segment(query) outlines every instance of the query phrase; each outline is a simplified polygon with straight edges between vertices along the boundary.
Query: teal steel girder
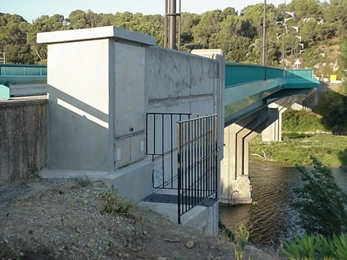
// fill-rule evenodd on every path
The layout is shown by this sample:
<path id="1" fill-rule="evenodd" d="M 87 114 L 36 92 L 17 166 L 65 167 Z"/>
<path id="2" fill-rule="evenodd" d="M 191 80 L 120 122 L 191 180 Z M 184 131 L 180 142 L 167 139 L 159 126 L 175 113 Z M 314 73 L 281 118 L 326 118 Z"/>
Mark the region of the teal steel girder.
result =
<path id="1" fill-rule="evenodd" d="M 297 74 L 291 73 L 288 78 L 280 78 L 254 81 L 250 83 L 239 84 L 231 86 L 226 86 L 224 100 L 225 115 L 224 116 L 225 126 L 229 125 L 243 116 L 251 114 L 255 111 L 267 105 L 268 105 L 268 99 L 279 99 L 286 96 L 290 96 L 298 94 L 306 94 L 313 88 L 317 88 L 320 82 L 314 78 L 306 78 L 298 76 Z"/>

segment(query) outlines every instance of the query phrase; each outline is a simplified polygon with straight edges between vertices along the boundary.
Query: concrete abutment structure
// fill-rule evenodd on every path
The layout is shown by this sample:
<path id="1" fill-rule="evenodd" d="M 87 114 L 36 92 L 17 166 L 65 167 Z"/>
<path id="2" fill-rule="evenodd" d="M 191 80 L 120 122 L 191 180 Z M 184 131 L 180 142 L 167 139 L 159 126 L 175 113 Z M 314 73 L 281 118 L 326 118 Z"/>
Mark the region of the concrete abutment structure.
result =
<path id="1" fill-rule="evenodd" d="M 223 98 L 225 83 L 225 61 L 224 54 L 220 49 L 195 55 L 157 47 L 153 37 L 111 26 L 96 28 L 66 31 L 38 33 L 37 42 L 48 44 L 48 113 L 47 166 L 40 173 L 42 177 L 62 178 L 87 176 L 91 179 L 106 179 L 118 190 L 118 194 L 130 200 L 139 201 L 152 192 L 152 177 L 156 164 L 156 159 L 146 155 L 146 113 L 185 113 L 209 115 L 216 114 L 220 117 L 218 128 L 219 133 L 218 146 L 223 146 L 224 107 Z M 185 222 L 213 234 L 218 234 L 218 199 L 214 204 L 206 207 L 196 207 L 196 213 L 187 217 Z M 221 161 L 223 154 L 222 149 L 219 153 L 218 163 Z M 177 145 L 169 149 L 177 150 Z M 177 210 L 178 205 L 172 205 Z"/>

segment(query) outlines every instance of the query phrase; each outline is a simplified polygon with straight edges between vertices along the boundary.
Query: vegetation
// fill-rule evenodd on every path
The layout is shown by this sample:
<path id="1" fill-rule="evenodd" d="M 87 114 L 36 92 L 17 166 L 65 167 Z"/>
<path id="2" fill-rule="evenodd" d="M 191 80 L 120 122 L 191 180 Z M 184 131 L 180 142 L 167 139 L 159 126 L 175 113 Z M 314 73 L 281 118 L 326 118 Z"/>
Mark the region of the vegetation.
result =
<path id="1" fill-rule="evenodd" d="M 267 65 L 282 67 L 284 58 L 286 67 L 292 67 L 294 62 L 298 58 L 305 62 L 306 67 L 316 66 L 316 75 L 336 73 L 331 66 L 325 66 L 324 64 L 335 63 L 338 52 L 341 46 L 342 57 L 339 61 L 342 68 L 340 75 L 345 76 L 347 46 L 343 41 L 347 32 L 346 13 L 347 0 L 332 0 L 328 3 L 315 0 L 292 0 L 286 7 L 282 4 L 276 7 L 272 4 L 267 4 L 266 10 L 267 44 Z M 140 13 L 133 14 L 128 12 L 104 13 L 95 13 L 91 11 L 73 10 L 68 17 L 58 14 L 51 16 L 43 15 L 32 21 L 27 21 L 17 14 L 6 14 L 0 13 L 0 52 L 6 52 L 6 63 L 45 63 L 47 58 L 47 50 L 45 45 L 36 43 L 36 33 L 41 32 L 88 28 L 113 25 L 154 36 L 158 45 L 163 46 L 164 40 L 164 15 L 144 15 Z M 261 59 L 263 11 L 263 3 L 247 6 L 239 14 L 232 6 L 222 10 L 213 10 L 200 14 L 184 12 L 181 15 L 181 50 L 189 51 L 195 48 L 220 48 L 226 51 L 227 61 L 252 63 L 259 64 Z"/>
<path id="2" fill-rule="evenodd" d="M 300 238 L 294 235 L 294 240 L 290 243 L 284 242 L 285 247 L 281 251 L 290 259 L 347 259 L 347 239 L 346 235 L 347 227 L 347 219 L 345 218 L 347 211 L 347 195 L 337 184 L 332 174 L 332 170 L 325 166 L 315 158 L 311 157 L 315 168 L 310 171 L 301 166 L 297 167 L 301 174 L 302 186 L 292 189 L 297 196 L 297 200 L 292 204 L 299 214 L 299 225 L 305 229 L 305 235 Z"/>
<path id="3" fill-rule="evenodd" d="M 331 130 L 335 134 L 343 134 L 347 133 L 347 123 L 346 119 L 347 111 L 347 96 L 344 95 L 338 92 L 332 91 L 326 91 L 321 94 L 319 98 L 319 102 L 317 106 L 314 111 L 322 116 L 321 121 L 325 128 Z M 344 92 L 343 87 L 340 91 Z"/>
<path id="4" fill-rule="evenodd" d="M 297 111 L 290 109 L 283 113 L 282 118 L 283 142 L 277 143 L 262 143 L 259 136 L 251 141 L 250 151 L 254 158 L 268 159 L 294 165 L 296 164 L 309 165 L 311 164 L 310 156 L 314 156 L 324 164 L 337 167 L 338 166 L 347 165 L 347 122 L 345 119 L 347 115 L 347 97 L 341 93 L 342 89 L 338 91 L 328 91 L 324 92 L 320 95 L 319 102 L 313 112 L 303 110 Z"/>
<path id="5" fill-rule="evenodd" d="M 317 235 L 309 234 L 311 235 L 306 234 L 301 237 L 295 236 L 293 241 L 290 243 L 284 241 L 285 248 L 282 249 L 282 252 L 291 260 L 299 260 L 304 259 L 308 260 L 323 259 L 331 260 L 336 259 L 340 260 L 347 259 L 347 238 L 342 232 L 339 236 L 335 235 L 331 238 L 327 238 L 319 234 Z"/>
<path id="6" fill-rule="evenodd" d="M 101 196 L 105 201 L 100 211 L 102 213 L 111 213 L 126 214 L 131 209 L 133 205 L 129 202 L 127 202 L 122 198 L 118 196 L 117 195 L 117 191 L 116 189 L 112 189 L 111 191 L 104 192 Z"/>
<path id="7" fill-rule="evenodd" d="M 250 235 L 249 232 L 244 224 L 241 224 L 239 227 L 237 233 L 236 231 L 236 235 L 235 239 L 237 243 L 235 249 L 235 255 L 237 260 L 241 260 L 244 259 L 245 248 L 246 246 L 249 242 Z"/>
<path id="8" fill-rule="evenodd" d="M 282 117 L 283 127 L 282 125 L 282 130 L 287 133 L 306 133 L 310 132 L 311 133 L 315 133 L 318 131 L 328 131 L 328 128 L 321 122 L 323 118 L 319 115 L 305 110 L 301 110 L 297 111 L 292 109 L 290 109 L 283 113 Z"/>
<path id="9" fill-rule="evenodd" d="M 345 217 L 347 214 L 347 195 L 337 184 L 330 168 L 324 165 L 314 157 L 310 157 L 313 163 L 313 169 L 309 172 L 305 167 L 297 166 L 297 168 L 301 174 L 302 186 L 294 188 L 293 191 L 297 196 L 297 200 L 292 204 L 299 214 L 300 224 L 308 234 L 321 234 L 327 237 L 331 237 L 347 231 L 347 218 Z"/>
<path id="10" fill-rule="evenodd" d="M 336 167 L 343 165 L 347 165 L 347 136 L 343 136 L 326 134 L 283 134 L 283 142 L 277 143 L 273 142 L 267 143 L 262 142 L 260 135 L 251 141 L 250 151 L 252 158 L 257 159 L 261 158 L 262 159 L 272 160 L 292 165 L 300 164 L 301 165 L 311 165 L 312 162 L 309 156 L 314 156 L 324 164 Z"/>

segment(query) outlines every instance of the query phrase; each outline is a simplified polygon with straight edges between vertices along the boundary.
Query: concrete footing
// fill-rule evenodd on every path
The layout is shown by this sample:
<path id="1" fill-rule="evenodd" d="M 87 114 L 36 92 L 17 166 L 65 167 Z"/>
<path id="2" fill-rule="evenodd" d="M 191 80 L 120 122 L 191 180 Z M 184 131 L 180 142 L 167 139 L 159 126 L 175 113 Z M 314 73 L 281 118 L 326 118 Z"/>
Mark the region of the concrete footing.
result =
<path id="1" fill-rule="evenodd" d="M 217 200 L 213 205 L 209 206 L 197 206 L 192 209 L 186 213 L 181 217 L 181 221 L 182 225 L 194 228 L 202 231 L 208 234 L 214 235 L 218 235 L 218 226 L 219 212 L 218 214 L 219 208 L 219 204 Z M 142 206 L 146 206 L 162 215 L 166 218 L 175 223 L 179 222 L 178 221 L 177 204 L 162 203 L 158 203 L 141 201 L 140 204 Z"/>
<path id="2" fill-rule="evenodd" d="M 151 177 L 152 175 L 153 164 L 151 160 L 147 159 L 137 163 L 121 169 L 118 169 L 112 173 L 104 171 L 71 170 L 62 170 L 56 169 L 52 170 L 45 168 L 40 171 L 39 175 L 43 178 L 87 178 L 93 181 L 100 180 L 104 180 L 108 183 L 114 188 L 118 190 L 117 193 L 120 196 L 130 201 L 139 201 L 151 193 L 152 189 Z"/>

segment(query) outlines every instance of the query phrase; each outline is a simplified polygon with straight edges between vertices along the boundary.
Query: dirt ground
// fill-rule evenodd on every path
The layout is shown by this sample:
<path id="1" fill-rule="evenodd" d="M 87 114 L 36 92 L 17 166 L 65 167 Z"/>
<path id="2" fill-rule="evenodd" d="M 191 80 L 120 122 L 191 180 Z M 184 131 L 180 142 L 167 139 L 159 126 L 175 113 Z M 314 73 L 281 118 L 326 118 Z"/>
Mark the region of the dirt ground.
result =
<path id="1" fill-rule="evenodd" d="M 183 259 L 235 259 L 234 252 L 235 245 L 222 236 L 217 237 L 209 236 L 194 229 L 185 227 L 174 223 L 148 208 L 134 205 L 127 214 L 101 212 L 107 201 L 105 195 L 107 191 L 111 192 L 111 187 L 101 181 L 91 183 L 82 180 L 70 179 L 37 179 L 32 182 L 13 187 L 0 187 L 0 259 L 102 259 L 154 259 L 158 260 Z M 244 259 L 279 259 L 278 252 L 274 253 L 262 251 L 252 246 L 247 246 Z"/>

